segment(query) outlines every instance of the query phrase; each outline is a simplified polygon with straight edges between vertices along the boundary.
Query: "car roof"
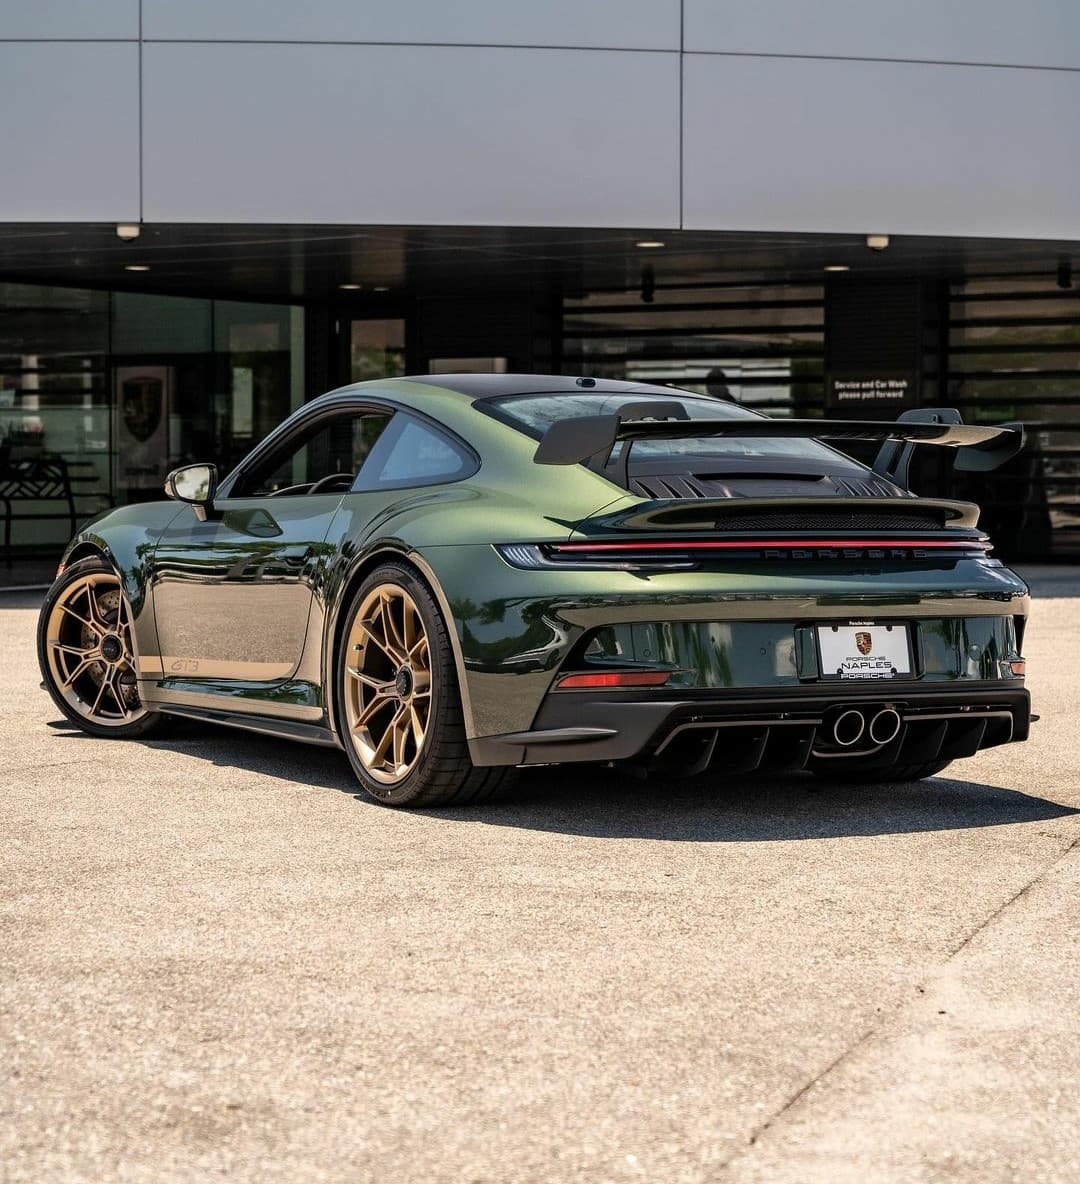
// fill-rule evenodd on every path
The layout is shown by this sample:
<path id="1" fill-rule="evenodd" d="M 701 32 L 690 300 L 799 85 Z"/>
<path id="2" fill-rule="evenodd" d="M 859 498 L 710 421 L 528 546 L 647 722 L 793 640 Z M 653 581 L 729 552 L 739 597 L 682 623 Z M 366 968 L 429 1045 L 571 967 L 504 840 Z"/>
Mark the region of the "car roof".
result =
<path id="1" fill-rule="evenodd" d="M 532 374 L 480 374 L 419 375 L 371 380 L 336 389 L 332 394 L 340 394 L 346 391 L 380 388 L 389 392 L 396 385 L 426 386 L 466 396 L 471 400 L 530 393 L 640 393 L 658 396 L 677 397 L 688 393 L 669 387 L 643 383 L 579 376 Z"/>

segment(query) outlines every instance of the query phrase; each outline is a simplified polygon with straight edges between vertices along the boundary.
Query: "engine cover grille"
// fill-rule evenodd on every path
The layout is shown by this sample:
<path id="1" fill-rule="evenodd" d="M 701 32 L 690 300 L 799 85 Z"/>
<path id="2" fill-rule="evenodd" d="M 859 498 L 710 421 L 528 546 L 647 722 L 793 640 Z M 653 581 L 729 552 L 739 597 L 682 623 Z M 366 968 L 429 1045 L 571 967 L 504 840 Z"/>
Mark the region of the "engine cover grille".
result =
<path id="1" fill-rule="evenodd" d="M 778 508 L 777 512 L 763 511 L 725 513 L 718 516 L 714 526 L 717 531 L 787 531 L 794 532 L 815 531 L 857 531 L 861 532 L 923 530 L 941 530 L 945 523 L 945 514 L 922 508 L 908 512 L 873 509 L 842 509 L 838 507 L 832 510 L 801 510 L 793 512 Z"/>

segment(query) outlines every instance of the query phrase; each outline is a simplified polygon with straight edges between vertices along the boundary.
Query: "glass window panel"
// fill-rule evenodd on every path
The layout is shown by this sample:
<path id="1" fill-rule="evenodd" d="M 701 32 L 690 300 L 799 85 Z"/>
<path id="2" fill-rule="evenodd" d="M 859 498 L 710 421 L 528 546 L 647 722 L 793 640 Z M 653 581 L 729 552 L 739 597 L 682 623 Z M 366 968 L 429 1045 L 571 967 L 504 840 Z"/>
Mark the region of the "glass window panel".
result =
<path id="1" fill-rule="evenodd" d="M 390 415 L 369 412 L 340 415 L 319 423 L 301 437 L 282 447 L 249 474 L 233 495 L 238 497 L 271 495 L 297 487 L 297 494 L 305 494 L 311 484 L 337 474 L 348 475 L 341 493 L 349 486 L 390 420 Z"/>
<path id="2" fill-rule="evenodd" d="M 360 476 L 358 488 L 369 489 L 381 486 L 412 486 L 445 483 L 462 479 L 476 470 L 476 462 L 471 456 L 440 431 L 407 415 L 398 415 L 371 455 Z"/>
<path id="3" fill-rule="evenodd" d="M 399 376 L 405 373 L 405 322 L 401 319 L 360 319 L 351 321 L 350 334 L 350 365 L 351 381 L 356 382 L 385 377 Z"/>
<path id="4" fill-rule="evenodd" d="M 118 354 L 209 354 L 212 349 L 212 301 L 203 299 L 123 292 L 116 292 L 112 297 L 111 351 Z"/>
<path id="5" fill-rule="evenodd" d="M 779 456 L 813 460 L 828 460 L 835 464 L 838 454 L 832 449 L 813 440 L 747 437 L 729 438 L 688 438 L 683 439 L 639 440 L 633 444 L 634 457 L 684 455 L 700 457 L 744 457 Z M 485 404 L 495 409 L 501 417 L 537 438 L 556 420 L 611 413 L 626 403 L 641 401 L 640 393 L 574 393 L 501 397 L 487 400 Z M 672 392 L 692 419 L 754 419 L 750 413 L 721 396 L 710 398 L 688 398 Z"/>
<path id="6" fill-rule="evenodd" d="M 66 496 L 69 489 L 74 500 L 76 521 L 95 515 L 111 503 L 109 448 L 109 402 L 105 372 L 108 343 L 108 294 L 91 291 L 6 283 L 0 284 L 0 471 L 13 507 L 12 546 L 59 546 L 73 533 Z M 48 487 L 58 495 L 42 498 L 30 496 L 40 478 L 50 472 L 57 477 Z"/>

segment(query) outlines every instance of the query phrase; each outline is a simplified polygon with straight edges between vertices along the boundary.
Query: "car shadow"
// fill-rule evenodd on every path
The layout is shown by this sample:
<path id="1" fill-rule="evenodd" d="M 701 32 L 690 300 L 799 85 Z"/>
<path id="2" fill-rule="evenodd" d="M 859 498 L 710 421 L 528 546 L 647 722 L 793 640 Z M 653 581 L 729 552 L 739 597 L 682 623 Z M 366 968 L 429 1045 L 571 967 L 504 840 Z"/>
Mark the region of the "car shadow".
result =
<path id="1" fill-rule="evenodd" d="M 642 781 L 619 770 L 565 766 L 522 771 L 513 787 L 495 801 L 473 806 L 424 809 L 422 814 L 448 820 L 599 838 L 639 838 L 691 842 L 762 842 L 943 831 L 1049 821 L 1080 814 L 1080 809 L 1006 787 L 945 776 L 921 782 L 884 785 L 829 784 L 803 773 L 783 777 L 743 777 L 735 781 Z M 223 769 L 235 769 L 345 793 L 365 808 L 386 809 L 359 792 L 344 753 L 185 721 L 167 738 L 130 741 L 156 749 L 181 752 Z M 62 721 L 51 724 L 67 738 L 88 738 Z"/>

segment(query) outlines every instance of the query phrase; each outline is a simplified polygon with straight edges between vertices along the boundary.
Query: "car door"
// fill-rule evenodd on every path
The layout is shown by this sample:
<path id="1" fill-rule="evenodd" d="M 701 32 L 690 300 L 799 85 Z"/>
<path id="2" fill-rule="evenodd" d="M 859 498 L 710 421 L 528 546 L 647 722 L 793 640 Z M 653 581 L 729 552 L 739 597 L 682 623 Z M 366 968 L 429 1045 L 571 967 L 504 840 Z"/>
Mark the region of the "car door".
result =
<path id="1" fill-rule="evenodd" d="M 239 684 L 270 683 L 288 679 L 300 664 L 321 553 L 331 521 L 369 451 L 391 416 L 384 410 L 354 407 L 325 414 L 315 409 L 284 439 L 252 456 L 203 522 L 190 508 L 179 514 L 160 538 L 153 554 L 151 581 L 157 637 L 165 678 L 228 680 Z"/>

